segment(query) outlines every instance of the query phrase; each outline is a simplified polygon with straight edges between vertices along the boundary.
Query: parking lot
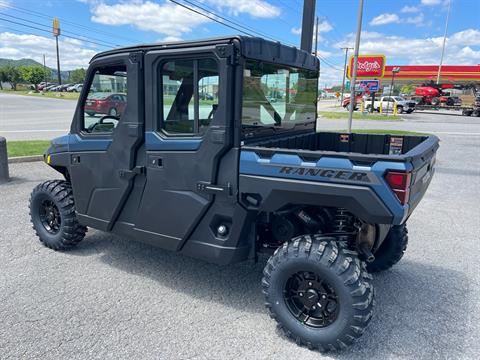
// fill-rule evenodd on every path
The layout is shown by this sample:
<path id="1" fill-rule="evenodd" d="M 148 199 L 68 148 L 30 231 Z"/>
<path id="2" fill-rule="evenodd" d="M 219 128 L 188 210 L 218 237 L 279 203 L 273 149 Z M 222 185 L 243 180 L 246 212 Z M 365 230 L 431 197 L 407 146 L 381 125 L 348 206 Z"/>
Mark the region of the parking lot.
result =
<path id="1" fill-rule="evenodd" d="M 245 263 L 227 267 L 216 266 L 161 250 L 127 239 L 92 230 L 77 248 L 69 252 L 53 252 L 39 243 L 29 223 L 28 196 L 35 184 L 60 176 L 41 162 L 10 165 L 12 181 L 0 187 L 0 359 L 37 358 L 42 359 L 77 358 L 116 359 L 120 358 L 165 359 L 324 359 L 404 358 L 427 359 L 476 359 L 480 353 L 480 257 L 480 119 L 415 113 L 397 122 L 357 120 L 353 128 L 395 129 L 435 133 L 441 140 L 435 176 L 425 197 L 408 222 L 410 241 L 405 258 L 392 269 L 374 277 L 377 301 L 374 318 L 361 340 L 344 352 L 323 354 L 299 347 L 280 333 L 264 308 L 260 282 L 266 258 L 257 264 Z M 8 106 L 2 101 L 0 135 L 17 139 L 24 138 L 15 129 L 29 130 L 44 129 L 39 137 L 53 136 L 68 127 L 71 117 L 64 119 L 64 114 L 72 109 L 72 101 L 33 99 L 59 103 L 58 114 L 42 108 L 43 104 L 25 106 L 25 116 L 18 115 L 19 126 L 8 127 L 5 122 Z M 320 119 L 319 126 L 325 129 L 345 129 L 345 121 Z M 30 115 L 48 122 L 40 125 Z"/>

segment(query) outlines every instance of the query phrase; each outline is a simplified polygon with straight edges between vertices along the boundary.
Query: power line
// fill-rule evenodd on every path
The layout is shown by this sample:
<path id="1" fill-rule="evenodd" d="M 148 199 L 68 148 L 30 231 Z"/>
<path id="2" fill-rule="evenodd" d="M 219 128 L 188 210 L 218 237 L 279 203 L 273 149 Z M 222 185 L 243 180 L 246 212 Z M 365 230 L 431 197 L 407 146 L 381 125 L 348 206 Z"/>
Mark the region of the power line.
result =
<path id="1" fill-rule="evenodd" d="M 38 30 L 39 31 L 45 32 L 47 33 L 51 33 L 51 31 L 47 30 L 37 27 L 26 24 L 21 23 L 10 20 L 3 18 L 0 17 L 0 21 L 3 21 L 22 26 Z M 90 43 L 98 45 L 104 47 L 108 47 L 106 48 L 110 47 L 93 41 L 83 39 L 71 36 L 66 35 L 62 35 L 62 36 L 73 39 Z"/>
<path id="2" fill-rule="evenodd" d="M 7 14 L 0 12 L 0 15 L 5 16 L 18 20 L 44 27 L 50 30 L 50 26 L 30 20 Z M 89 41 L 89 39 L 83 35 L 75 33 L 70 31 L 65 30 L 61 30 L 64 35 L 65 33 L 73 35 L 78 36 L 84 39 L 83 41 Z M 96 41 L 103 43 L 105 46 L 116 47 L 120 46 L 120 45 L 107 42 L 97 39 L 93 38 L 89 38 Z"/>
<path id="3" fill-rule="evenodd" d="M 74 27 L 92 32 L 94 32 L 98 34 L 102 34 L 133 42 L 137 42 L 138 40 L 102 30 L 96 29 L 91 28 L 87 26 L 70 21 L 63 18 L 59 18 L 63 23 L 68 24 Z M 34 16 L 51 20 L 53 18 L 50 15 L 36 11 L 23 8 L 6 3 L 0 0 L 0 3 L 3 7 L 32 16 Z"/>
<path id="4" fill-rule="evenodd" d="M 246 26 L 241 23 L 225 17 L 218 14 L 214 12 L 212 8 L 207 6 L 208 5 L 203 5 L 204 7 L 201 6 L 188 0 L 182 0 L 185 2 L 196 7 L 221 19 L 240 27 L 246 30 L 248 30 L 252 33 L 256 34 L 274 41 L 278 41 L 278 40 L 269 35 L 265 33 L 260 32 L 250 27 Z M 211 9 L 209 10 L 206 9 Z"/>

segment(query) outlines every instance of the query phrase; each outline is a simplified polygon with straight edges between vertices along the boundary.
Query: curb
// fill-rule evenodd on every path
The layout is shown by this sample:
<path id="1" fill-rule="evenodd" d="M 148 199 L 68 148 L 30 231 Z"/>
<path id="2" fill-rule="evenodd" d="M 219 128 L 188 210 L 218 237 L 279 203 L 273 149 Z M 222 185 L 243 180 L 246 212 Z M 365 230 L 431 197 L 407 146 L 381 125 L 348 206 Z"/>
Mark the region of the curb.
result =
<path id="1" fill-rule="evenodd" d="M 29 162 L 42 161 L 44 160 L 44 156 L 42 155 L 35 155 L 31 156 L 25 156 L 8 158 L 8 163 L 22 163 Z"/>

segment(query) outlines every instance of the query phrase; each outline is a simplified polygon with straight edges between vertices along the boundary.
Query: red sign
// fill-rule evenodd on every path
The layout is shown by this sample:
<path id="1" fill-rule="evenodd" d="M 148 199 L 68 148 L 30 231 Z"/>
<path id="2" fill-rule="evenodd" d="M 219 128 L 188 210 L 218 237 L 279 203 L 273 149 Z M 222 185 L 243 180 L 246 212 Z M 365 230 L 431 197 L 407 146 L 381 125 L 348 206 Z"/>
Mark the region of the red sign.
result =
<path id="1" fill-rule="evenodd" d="M 357 79 L 378 79 L 383 78 L 385 69 L 386 60 L 384 55 L 359 55 L 358 58 L 357 75 Z M 353 66 L 354 57 L 352 55 L 350 58 L 347 76 L 351 78 Z"/>

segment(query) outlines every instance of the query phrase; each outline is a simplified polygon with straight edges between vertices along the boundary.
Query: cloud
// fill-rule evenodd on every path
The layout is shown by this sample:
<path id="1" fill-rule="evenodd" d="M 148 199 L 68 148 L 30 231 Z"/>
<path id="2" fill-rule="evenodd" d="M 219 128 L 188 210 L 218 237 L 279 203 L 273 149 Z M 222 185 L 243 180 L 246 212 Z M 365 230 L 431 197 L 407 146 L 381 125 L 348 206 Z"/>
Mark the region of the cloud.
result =
<path id="1" fill-rule="evenodd" d="M 423 13 L 419 13 L 417 16 L 413 17 L 408 17 L 405 19 L 403 21 L 408 24 L 412 24 L 418 26 L 423 26 L 424 24 L 424 17 Z"/>
<path id="2" fill-rule="evenodd" d="M 331 56 L 332 54 L 331 52 L 322 50 L 317 50 L 317 56 L 321 57 L 322 58 L 327 58 Z"/>
<path id="3" fill-rule="evenodd" d="M 169 36 L 165 37 L 165 38 L 160 41 L 162 42 L 175 42 L 184 40 L 180 37 L 170 36 Z"/>
<path id="4" fill-rule="evenodd" d="M 206 2 L 217 7 L 218 9 L 222 10 L 226 10 L 229 14 L 237 16 L 242 13 L 246 13 L 253 17 L 262 18 L 274 18 L 280 16 L 282 10 L 278 7 L 273 5 L 266 1 L 260 0 L 203 0 Z"/>
<path id="5" fill-rule="evenodd" d="M 431 6 L 440 5 L 442 2 L 442 0 L 421 0 L 421 4 L 427 6 Z"/>
<path id="6" fill-rule="evenodd" d="M 333 28 L 333 27 L 327 20 L 323 20 L 319 22 L 319 25 L 318 29 L 319 33 L 329 32 L 334 29 Z"/>
<path id="7" fill-rule="evenodd" d="M 319 21 L 318 31 L 320 33 L 318 34 L 329 32 L 334 29 L 333 28 L 332 24 L 326 20 L 321 20 L 323 21 Z M 301 26 L 297 28 L 296 27 L 292 27 L 290 32 L 296 35 L 301 35 L 302 30 Z M 323 38 L 319 35 L 319 40 L 320 42 Z M 315 30 L 314 32 L 314 39 L 315 37 Z"/>
<path id="8" fill-rule="evenodd" d="M 405 6 L 401 9 L 401 13 L 415 13 L 419 11 L 419 8 L 415 6 L 409 6 L 407 5 Z"/>
<path id="9" fill-rule="evenodd" d="M 55 40 L 53 38 L 34 35 L 18 34 L 3 31 L 0 35 L 0 58 L 18 59 L 25 58 L 30 58 L 43 64 L 43 54 L 46 54 L 46 63 L 48 67 L 56 68 Z M 91 48 L 87 48 L 83 42 L 72 39 L 59 40 L 60 57 L 62 70 L 69 70 L 81 67 L 87 67 L 90 60 L 98 51 Z"/>
<path id="10" fill-rule="evenodd" d="M 291 27 L 291 33 L 295 34 L 296 35 L 301 35 L 302 30 L 301 27 L 297 28 L 293 27 L 292 29 Z"/>
<path id="11" fill-rule="evenodd" d="M 392 23 L 397 23 L 401 22 L 399 16 L 395 14 L 386 13 L 378 16 L 377 16 L 371 20 L 369 24 L 372 26 L 377 26 L 384 25 Z"/>
<path id="12" fill-rule="evenodd" d="M 443 37 L 420 38 L 388 35 L 377 32 L 362 32 L 362 38 L 360 48 L 360 52 L 365 54 L 372 53 L 384 53 L 387 57 L 387 63 L 389 58 L 393 58 L 409 64 L 436 64 L 439 62 L 443 41 Z M 478 63 L 480 58 L 480 50 L 471 47 L 480 46 L 480 31 L 475 29 L 468 29 L 454 33 L 447 38 L 445 57 L 444 64 L 467 65 L 473 65 Z M 350 48 L 354 44 L 355 34 L 348 34 L 346 39 L 337 45 L 341 47 L 349 46 Z"/>
<path id="13" fill-rule="evenodd" d="M 394 23 L 398 24 L 402 23 L 411 24 L 418 26 L 425 26 L 424 18 L 425 20 L 423 13 L 419 12 L 417 16 L 408 17 L 404 18 L 400 18 L 397 14 L 384 13 L 372 19 L 369 24 L 372 26 L 379 26 Z"/>
<path id="14" fill-rule="evenodd" d="M 176 4 L 168 2 L 160 4 L 149 1 L 135 1 L 110 5 L 103 3 L 96 5 L 92 8 L 92 21 L 98 23 L 117 26 L 124 25 L 131 25 L 143 31 L 152 31 L 169 36 L 180 37 L 182 34 L 191 32 L 195 27 L 210 21 L 205 17 L 190 11 L 187 9 Z"/>

